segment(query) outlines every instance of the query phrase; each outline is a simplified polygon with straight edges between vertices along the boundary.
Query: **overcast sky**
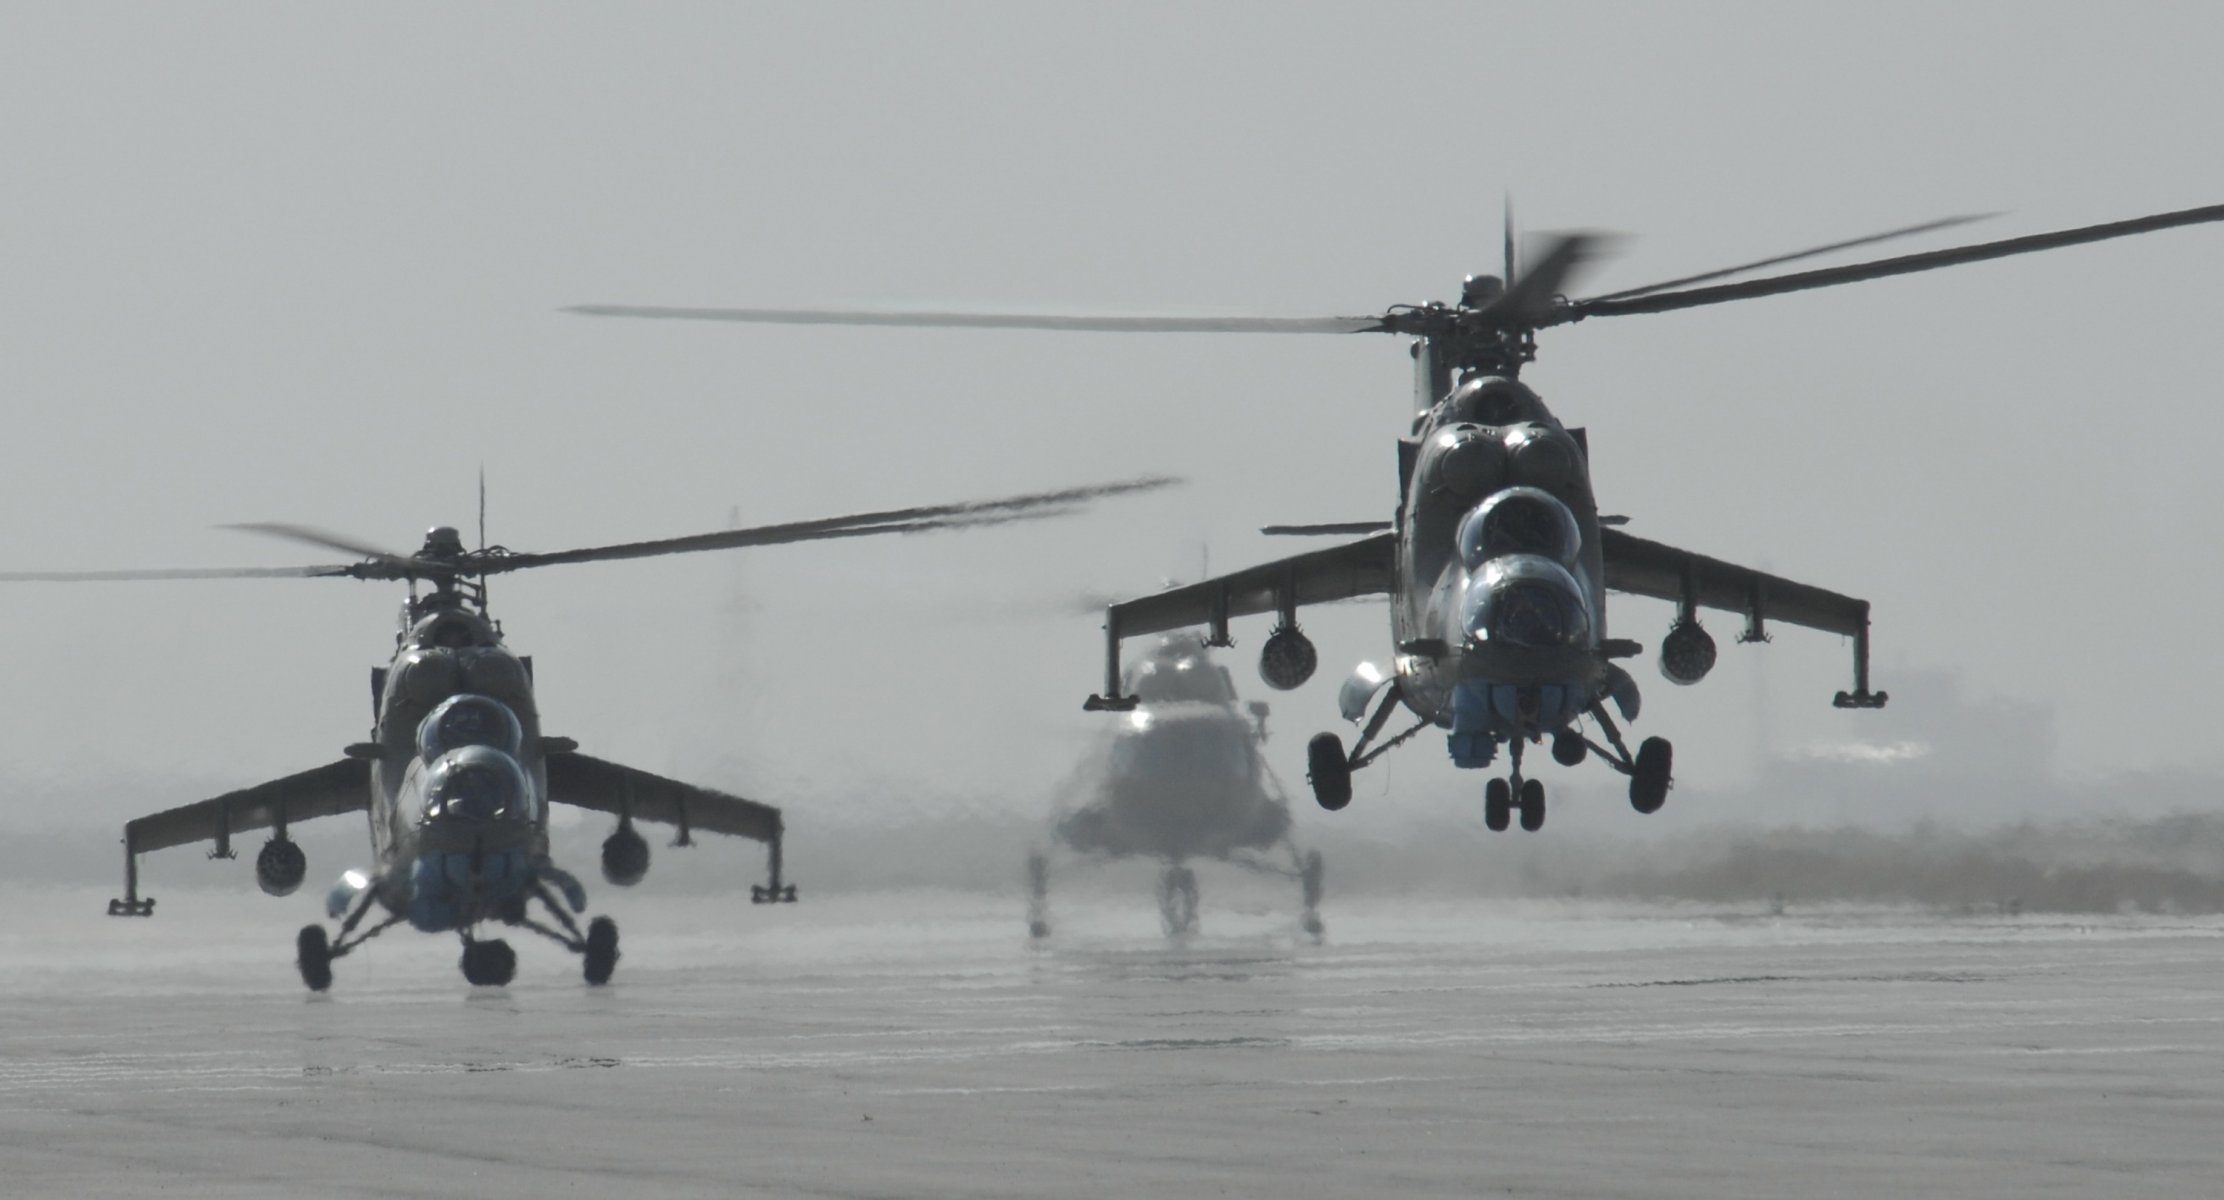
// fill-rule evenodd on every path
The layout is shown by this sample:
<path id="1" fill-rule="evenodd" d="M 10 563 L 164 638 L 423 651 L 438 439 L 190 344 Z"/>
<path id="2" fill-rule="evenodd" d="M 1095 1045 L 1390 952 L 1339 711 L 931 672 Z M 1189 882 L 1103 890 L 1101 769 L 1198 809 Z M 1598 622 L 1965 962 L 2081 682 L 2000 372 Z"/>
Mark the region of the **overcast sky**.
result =
<path id="1" fill-rule="evenodd" d="M 548 570 L 496 582 L 496 613 L 537 664 L 547 727 L 599 753 L 812 811 L 1043 804 L 1096 726 L 1078 703 L 1099 681 L 1097 622 L 1069 602 L 1286 553 L 1258 524 L 1387 517 L 1410 372 L 1396 339 L 801 329 L 588 320 L 556 311 L 572 303 L 1008 305 L 1049 311 L 1352 314 L 1454 296 L 1462 274 L 1495 268 L 1502 197 L 1528 226 L 1634 234 L 1585 290 L 1604 291 L 1953 213 L 2005 212 L 1971 235 L 1990 238 L 2224 201 L 2218 9 L 2199 4 L 1713 5 L 1026 4 L 11 5 L 0 11 L 0 380 L 6 563 L 21 568 L 285 564 L 319 559 L 213 527 L 247 520 L 303 521 L 407 550 L 433 522 L 469 527 L 483 462 L 494 541 L 534 551 L 955 498 L 1168 471 L 1192 486 L 1051 526 Z M 1945 670 L 1974 698 L 2033 703 L 2055 715 L 2057 771 L 2100 779 L 2131 767 L 2215 768 L 2218 594 L 2220 227 L 1685 313 L 1552 329 L 1528 378 L 1570 423 L 1590 426 L 1599 501 L 1642 534 L 1870 598 L 1880 685 Z M 242 581 L 10 589 L 0 776 L 260 779 L 327 761 L 368 727 L 367 669 L 387 656 L 398 589 L 349 581 Z M 1724 665 L 1703 687 L 1671 690 L 1647 664 L 1646 731 L 1676 738 L 1682 798 L 1741 785 L 1767 747 L 1861 735 L 1827 700 L 1849 681 L 1840 640 L 1784 628 L 1769 648 L 1734 647 L 1723 617 Z M 1316 682 L 1274 702 L 1277 762 L 1297 781 L 1304 733 L 1333 726 L 1336 682 L 1390 647 L 1379 605 L 1309 616 L 1324 662 Z M 1361 780 L 1351 821 L 1476 803 L 1482 785 L 1425 738 Z M 1615 632 L 1656 643 L 1667 607 L 1635 599 L 1613 605 Z M 1246 681 L 1265 624 L 1250 621 L 1231 662 Z"/>

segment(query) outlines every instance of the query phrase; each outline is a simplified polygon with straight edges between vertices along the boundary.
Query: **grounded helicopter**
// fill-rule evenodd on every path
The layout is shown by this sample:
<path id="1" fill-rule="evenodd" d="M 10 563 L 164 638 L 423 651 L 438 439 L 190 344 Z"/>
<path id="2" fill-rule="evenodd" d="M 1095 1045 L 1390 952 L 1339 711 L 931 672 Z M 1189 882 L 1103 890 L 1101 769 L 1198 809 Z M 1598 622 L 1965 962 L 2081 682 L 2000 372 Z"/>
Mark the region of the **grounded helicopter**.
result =
<path id="1" fill-rule="evenodd" d="M 1083 773 L 1080 801 L 1058 818 L 1054 833 L 1064 848 L 1089 861 L 1143 856 L 1165 860 L 1158 893 L 1164 926 L 1171 936 L 1195 931 L 1199 895 L 1190 859 L 1217 859 L 1259 872 L 1295 878 L 1300 885 L 1303 929 L 1317 938 L 1324 930 L 1317 911 L 1322 885 L 1322 856 L 1297 849 L 1287 799 L 1260 751 L 1268 707 L 1257 700 L 1240 710 L 1233 680 L 1195 635 L 1168 636 L 1126 673 L 1126 688 L 1139 702 Z M 1038 850 L 1028 858 L 1029 930 L 1034 938 L 1048 937 L 1049 856 Z M 1287 867 L 1258 855 L 1287 852 Z"/>
<path id="2" fill-rule="evenodd" d="M 752 888 L 753 902 L 794 902 L 797 890 L 782 880 L 783 818 L 777 808 L 580 754 L 574 740 L 541 734 L 531 657 L 513 654 L 487 607 L 487 577 L 533 567 L 834 539 L 976 527 L 1069 514 L 1090 500 L 1165 486 L 1176 481 L 1156 477 L 1005 498 L 880 512 L 550 553 L 484 547 L 483 486 L 480 550 L 466 550 L 454 527 L 434 527 L 416 554 L 400 555 L 297 525 L 259 524 L 239 527 L 363 557 L 356 563 L 331 566 L 0 574 L 0 583 L 258 577 L 334 577 L 408 582 L 393 659 L 372 671 L 373 735 L 325 766 L 133 820 L 124 827 L 125 895 L 109 904 L 110 915 L 151 917 L 155 901 L 138 893 L 138 854 L 206 840 L 216 857 L 233 858 L 232 835 L 266 827 L 273 832 L 256 857 L 256 879 L 264 892 L 280 897 L 296 891 L 306 875 L 305 854 L 287 835 L 295 822 L 365 811 L 376 869 L 345 872 L 326 898 L 327 916 L 340 922 L 335 936 L 313 923 L 297 935 L 297 963 L 305 985 L 319 992 L 331 986 L 333 962 L 397 923 L 462 936 L 462 972 L 473 985 L 504 985 L 515 976 L 516 955 L 505 941 L 479 933 L 490 921 L 528 929 L 583 957 L 587 983 L 606 983 L 618 958 L 616 923 L 598 915 L 582 930 L 572 915 L 586 911 L 586 892 L 577 879 L 550 859 L 547 821 L 551 803 L 614 814 L 619 823 L 600 848 L 603 878 L 621 888 L 639 883 L 650 866 L 650 847 L 634 826 L 637 819 L 676 826 L 675 846 L 688 846 L 697 831 L 735 835 L 767 844 L 769 880 Z M 555 924 L 543 923 L 527 909 L 536 900 Z"/>
<path id="3" fill-rule="evenodd" d="M 1529 270 L 1517 273 L 1509 218 L 1503 276 L 1469 276 L 1457 304 L 1431 303 L 1357 317 L 1103 317 L 981 313 L 581 306 L 570 311 L 595 315 L 780 323 L 1012 328 L 1116 332 L 1390 333 L 1413 338 L 1415 421 L 1399 445 L 1401 500 L 1393 521 L 1266 528 L 1265 533 L 1360 535 L 1357 540 L 1108 607 L 1106 693 L 1088 697 L 1090 710 L 1134 711 L 1139 699 L 1121 691 L 1120 644 L 1126 638 L 1203 625 L 1208 646 L 1228 647 L 1230 618 L 1272 612 L 1279 619 L 1263 645 L 1259 671 L 1274 688 L 1297 688 L 1314 674 L 1318 653 L 1296 624 L 1299 606 L 1386 593 L 1396 654 L 1389 669 L 1363 663 L 1341 691 L 1341 714 L 1365 727 L 1349 750 L 1330 732 L 1308 744 L 1309 783 L 1323 808 L 1340 809 L 1351 800 L 1351 774 L 1430 726 L 1445 729 L 1455 765 L 1485 769 L 1505 747 L 1511 774 L 1486 785 L 1485 824 L 1502 832 L 1516 812 L 1525 831 L 1545 823 L 1543 784 L 1523 776 L 1523 748 L 1550 738 L 1554 760 L 1572 767 L 1594 753 L 1628 778 L 1631 804 L 1641 813 L 1660 809 L 1672 782 L 1672 746 L 1655 736 L 1630 752 L 1606 703 L 1632 721 L 1640 711 L 1637 684 L 1617 661 L 1641 654 L 1638 643 L 1606 636 L 1606 592 L 1622 591 L 1674 602 L 1678 611 L 1660 646 L 1660 670 L 1671 683 L 1695 684 L 1713 668 L 1717 646 L 1697 620 L 1701 607 L 1743 615 L 1742 641 L 1766 641 L 1771 620 L 1852 637 L 1854 687 L 1835 696 L 1840 708 L 1881 708 L 1887 695 L 1869 690 L 1867 602 L 1626 534 L 1595 511 L 1585 430 L 1566 428 L 1517 376 L 1534 355 L 1537 331 L 1590 318 L 1662 312 L 1849 283 L 2219 220 L 2224 205 L 1723 284 L 1714 280 L 1973 219 L 1951 218 L 1605 295 L 1569 300 L 1561 291 L 1600 241 L 1582 233 L 1553 238 Z M 1379 745 L 1373 743 L 1401 704 L 1419 720 Z M 1586 719 L 1604 735 L 1604 746 L 1584 732 Z"/>

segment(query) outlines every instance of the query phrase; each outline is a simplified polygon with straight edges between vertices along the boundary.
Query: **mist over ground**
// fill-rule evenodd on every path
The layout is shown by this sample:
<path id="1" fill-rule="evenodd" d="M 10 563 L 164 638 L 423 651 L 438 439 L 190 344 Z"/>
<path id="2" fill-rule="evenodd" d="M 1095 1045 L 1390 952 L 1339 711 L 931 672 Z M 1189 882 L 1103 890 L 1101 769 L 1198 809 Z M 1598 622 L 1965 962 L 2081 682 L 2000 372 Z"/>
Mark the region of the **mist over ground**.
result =
<path id="1" fill-rule="evenodd" d="M 1571 791 L 1543 834 L 1490 834 L 1481 825 L 1480 806 L 1405 817 L 1393 812 L 1321 814 L 1301 797 L 1295 805 L 1301 846 L 1322 851 L 1328 870 L 1328 910 L 1339 895 L 1628 900 L 1643 902 L 1773 907 L 1847 903 L 1920 906 L 1952 911 L 2224 913 L 2224 814 L 2200 811 L 2210 781 L 2147 779 L 2151 815 L 2106 814 L 1968 825 L 1930 817 L 1895 826 L 1833 822 L 1765 824 L 1709 818 L 1705 796 L 1677 796 L 1663 816 L 1640 819 L 1606 795 Z M 886 814 L 887 804 L 789 807 L 788 872 L 806 898 L 920 887 L 1018 894 L 1028 850 L 1049 844 L 1049 815 L 993 808 L 940 808 L 895 818 L 860 819 L 840 811 Z M 120 832 L 145 786 L 141 780 L 47 796 L 59 800 L 0 844 L 0 873 L 13 883 L 65 887 L 121 883 Z M 757 845 L 708 834 L 682 850 L 661 827 L 645 828 L 655 855 L 645 891 L 742 896 L 763 875 L 764 855 Z M 204 844 L 141 856 L 142 889 L 152 896 L 179 889 L 253 889 L 252 858 L 267 834 L 258 830 L 235 839 L 236 861 L 211 860 Z M 368 846 L 358 817 L 339 817 L 294 830 L 310 859 L 309 880 L 289 903 L 304 904 L 341 870 L 368 865 Z M 1147 905 L 1155 867 L 1145 861 L 1093 866 L 1063 857 L 1054 862 L 1055 893 L 1130 894 Z M 595 864 L 608 819 L 559 814 L 553 839 L 555 856 L 602 892 Z M 1199 864 L 1208 905 L 1232 895 L 1279 905 L 1284 884 L 1206 862 Z M 181 800 L 224 790 L 205 781 Z"/>

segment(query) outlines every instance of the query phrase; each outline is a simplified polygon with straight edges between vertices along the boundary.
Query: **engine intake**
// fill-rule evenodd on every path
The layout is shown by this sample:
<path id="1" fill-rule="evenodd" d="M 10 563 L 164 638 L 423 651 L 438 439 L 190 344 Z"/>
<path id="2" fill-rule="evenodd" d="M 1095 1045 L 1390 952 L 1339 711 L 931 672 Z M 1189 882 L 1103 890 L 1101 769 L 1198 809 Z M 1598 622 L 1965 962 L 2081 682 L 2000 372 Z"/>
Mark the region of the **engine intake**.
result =
<path id="1" fill-rule="evenodd" d="M 1262 649 L 1259 666 L 1260 676 L 1270 686 L 1279 690 L 1293 690 L 1309 680 L 1317 668 L 1318 658 L 1315 646 L 1302 632 L 1293 626 L 1282 626 L 1269 635 Z"/>
<path id="2" fill-rule="evenodd" d="M 1712 670 L 1718 656 L 1715 640 L 1695 621 L 1679 620 L 1673 624 L 1661 643 L 1659 663 L 1662 675 L 1674 684 L 1686 686 L 1698 683 Z"/>
<path id="3" fill-rule="evenodd" d="M 650 847 L 644 838 L 627 823 L 622 825 L 603 842 L 601 850 L 601 868 L 605 880 L 615 886 L 630 887 L 639 883 L 647 874 L 650 864 Z"/>
<path id="4" fill-rule="evenodd" d="M 281 836 L 269 839 L 258 853 L 255 866 L 258 885 L 268 895 L 281 897 L 292 894 L 304 881 L 306 870 L 306 855 L 298 845 Z"/>

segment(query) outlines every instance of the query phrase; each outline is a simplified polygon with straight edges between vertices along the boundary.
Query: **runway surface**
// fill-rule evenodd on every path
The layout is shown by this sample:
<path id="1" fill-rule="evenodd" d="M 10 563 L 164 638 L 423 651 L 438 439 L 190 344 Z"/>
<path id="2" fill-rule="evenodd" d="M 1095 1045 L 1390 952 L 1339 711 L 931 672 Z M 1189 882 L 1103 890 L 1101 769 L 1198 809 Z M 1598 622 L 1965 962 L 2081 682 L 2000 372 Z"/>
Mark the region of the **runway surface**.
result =
<path id="1" fill-rule="evenodd" d="M 510 988 L 475 992 L 460 981 L 453 940 L 394 934 L 341 964 L 330 996 L 308 997 L 292 974 L 290 938 L 315 901 L 177 892 L 153 921 L 107 920 L 93 891 L 9 895 L 18 918 L 0 941 L 0 1192 L 10 1196 L 1586 1196 L 2211 1196 L 2224 1184 L 2224 941 L 2214 920 L 2013 918 L 1870 911 L 1784 914 L 1355 898 L 1328 908 L 1329 940 L 1312 946 L 1269 904 L 1205 911 L 1206 933 L 1178 945 L 1159 936 L 1145 897 L 1066 903 L 1048 948 L 1026 945 L 1014 898 L 948 893 L 816 898 L 777 911 L 719 900 L 628 895 L 612 904 L 627 938 L 615 984 L 588 990 L 562 950 L 516 939 L 522 969 Z"/>

